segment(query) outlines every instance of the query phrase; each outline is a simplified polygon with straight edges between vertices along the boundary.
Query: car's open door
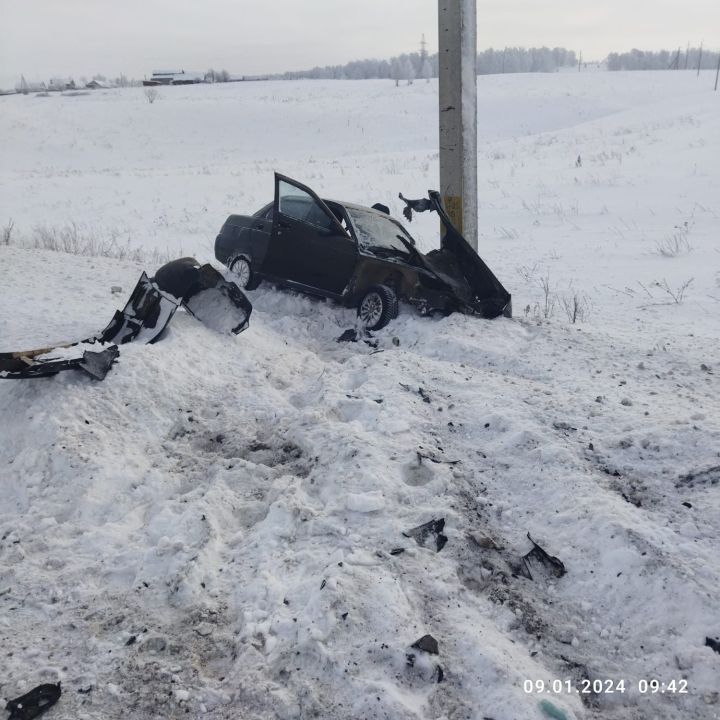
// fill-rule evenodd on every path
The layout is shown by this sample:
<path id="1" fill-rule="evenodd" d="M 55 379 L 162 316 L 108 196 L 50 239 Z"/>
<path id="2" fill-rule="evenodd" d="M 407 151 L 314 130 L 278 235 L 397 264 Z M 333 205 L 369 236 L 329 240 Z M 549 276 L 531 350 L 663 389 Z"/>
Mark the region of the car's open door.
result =
<path id="1" fill-rule="evenodd" d="M 273 223 L 267 256 L 263 264 L 263 273 L 280 279 L 298 283 L 310 288 L 316 288 L 325 293 L 340 295 L 348 283 L 357 261 L 357 249 L 355 241 L 324 202 L 309 187 L 276 172 Z"/>

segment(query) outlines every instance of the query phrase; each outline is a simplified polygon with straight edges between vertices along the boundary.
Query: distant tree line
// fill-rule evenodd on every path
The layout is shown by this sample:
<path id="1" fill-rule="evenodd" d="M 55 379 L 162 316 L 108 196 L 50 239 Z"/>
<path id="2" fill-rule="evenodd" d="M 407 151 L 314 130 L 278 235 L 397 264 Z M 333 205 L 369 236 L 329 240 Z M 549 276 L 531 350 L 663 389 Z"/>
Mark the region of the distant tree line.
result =
<path id="1" fill-rule="evenodd" d="M 577 66 L 577 58 L 575 52 L 564 48 L 529 48 L 511 47 L 502 49 L 488 49 L 478 54 L 477 63 L 477 71 L 479 75 L 490 74 L 515 73 L 554 72 L 560 68 Z"/>
<path id="2" fill-rule="evenodd" d="M 717 66 L 718 58 L 718 53 L 702 49 L 702 58 L 700 48 L 690 48 L 671 51 L 667 50 L 653 51 L 643 51 L 636 49 L 623 53 L 611 53 L 607 59 L 607 69 L 612 71 L 627 70 L 656 70 L 679 69 L 697 69 L 699 61 L 701 69 L 713 69 Z"/>
<path id="3" fill-rule="evenodd" d="M 212 83 L 230 82 L 231 76 L 229 72 L 226 69 L 218 70 L 211 68 L 206 72 L 205 77 L 206 81 Z"/>
<path id="4" fill-rule="evenodd" d="M 343 65 L 318 66 L 308 70 L 282 73 L 272 77 L 286 79 L 394 79 L 398 84 L 401 79 L 410 82 L 417 78 L 438 77 L 438 55 L 418 52 L 395 56 L 389 60 L 366 59 L 353 61 Z M 490 74 L 528 72 L 553 72 L 562 67 L 578 65 L 575 52 L 562 48 L 524 48 L 514 47 L 497 50 L 492 48 L 479 53 L 477 59 L 477 71 L 479 75 Z"/>

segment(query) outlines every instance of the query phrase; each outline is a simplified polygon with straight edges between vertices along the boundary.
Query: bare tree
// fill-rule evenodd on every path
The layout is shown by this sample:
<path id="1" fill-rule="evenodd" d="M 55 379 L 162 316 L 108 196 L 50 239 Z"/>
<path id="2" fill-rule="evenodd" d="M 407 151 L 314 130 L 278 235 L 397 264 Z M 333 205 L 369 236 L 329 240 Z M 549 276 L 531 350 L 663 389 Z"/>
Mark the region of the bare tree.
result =
<path id="1" fill-rule="evenodd" d="M 556 295 L 552 288 L 549 272 L 547 274 L 539 279 L 539 284 L 543 294 L 543 301 L 542 314 L 547 319 L 553 315 L 556 302 Z"/>
<path id="2" fill-rule="evenodd" d="M 11 240 L 12 234 L 14 227 L 14 222 L 11 218 L 7 224 L 2 229 L 2 244 L 9 245 Z"/>
<path id="3" fill-rule="evenodd" d="M 412 84 L 415 77 L 415 70 L 409 58 L 405 56 L 402 61 L 401 68 L 402 75 L 402 79 L 406 80 L 408 85 Z"/>
<path id="4" fill-rule="evenodd" d="M 159 91 L 154 87 L 149 87 L 145 89 L 144 93 L 147 99 L 150 104 L 154 103 L 156 99 L 160 97 Z"/>
<path id="5" fill-rule="evenodd" d="M 585 295 L 574 291 L 571 296 L 562 296 L 561 301 L 569 322 L 575 324 L 579 321 L 583 322 L 588 308 L 588 303 Z"/>
<path id="6" fill-rule="evenodd" d="M 399 58 L 393 58 L 391 64 L 391 77 L 395 82 L 396 87 L 399 86 L 399 80 L 403 79 L 402 68 Z"/>

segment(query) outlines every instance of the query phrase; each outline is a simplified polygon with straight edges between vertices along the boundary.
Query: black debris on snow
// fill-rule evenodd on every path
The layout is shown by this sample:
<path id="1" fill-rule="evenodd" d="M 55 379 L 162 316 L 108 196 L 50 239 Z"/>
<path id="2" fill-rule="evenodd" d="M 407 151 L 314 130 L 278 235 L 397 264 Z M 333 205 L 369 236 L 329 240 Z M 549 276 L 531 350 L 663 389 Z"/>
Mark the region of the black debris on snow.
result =
<path id="1" fill-rule="evenodd" d="M 60 682 L 56 684 L 42 684 L 36 687 L 27 693 L 7 703 L 6 708 L 10 713 L 8 720 L 31 720 L 39 716 L 55 704 L 59 699 L 61 695 L 61 689 Z"/>
<path id="2" fill-rule="evenodd" d="M 434 538 L 437 553 L 446 545 L 448 539 L 443 533 L 445 522 L 445 518 L 441 518 L 430 521 L 404 532 L 403 535 L 414 539 L 420 546 L 425 547 L 427 542 L 430 537 Z"/>

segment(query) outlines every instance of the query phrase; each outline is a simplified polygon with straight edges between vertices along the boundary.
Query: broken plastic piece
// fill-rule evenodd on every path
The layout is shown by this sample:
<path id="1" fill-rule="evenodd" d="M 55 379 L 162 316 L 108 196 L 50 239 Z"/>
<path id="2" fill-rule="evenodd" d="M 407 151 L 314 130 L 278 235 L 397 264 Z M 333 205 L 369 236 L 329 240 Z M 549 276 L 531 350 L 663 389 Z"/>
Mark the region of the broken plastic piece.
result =
<path id="1" fill-rule="evenodd" d="M 172 317 L 180 302 L 178 299 L 162 292 L 154 282 L 143 272 L 130 297 L 122 311 L 117 311 L 106 328 L 97 335 L 85 342 L 93 342 L 123 344 L 138 339 L 144 343 L 153 343 L 159 338 Z"/>
<path id="2" fill-rule="evenodd" d="M 405 537 L 412 537 L 420 546 L 425 547 L 426 542 L 430 536 L 434 537 L 437 553 L 446 545 L 448 538 L 442 533 L 445 523 L 444 517 L 439 519 L 432 520 L 402 533 Z"/>
<path id="3" fill-rule="evenodd" d="M 43 713 L 57 702 L 61 695 L 61 689 L 60 682 L 56 684 L 41 684 L 22 696 L 8 702 L 6 708 L 10 713 L 8 720 L 31 720 Z"/>
<path id="4" fill-rule="evenodd" d="M 119 356 L 119 351 L 116 345 L 115 344 L 100 352 L 85 351 L 78 367 L 96 380 L 102 380 L 110 369 Z"/>
<path id="5" fill-rule="evenodd" d="M 219 332 L 237 334 L 247 329 L 252 308 L 251 303 L 236 284 L 228 281 L 214 268 L 208 264 L 201 265 L 192 257 L 178 259 L 166 264 L 157 271 L 154 279 L 159 289 L 176 297 L 193 316 L 207 326 Z"/>
<path id="6" fill-rule="evenodd" d="M 27 378 L 52 376 L 64 370 L 75 369 L 82 370 L 95 379 L 102 380 L 105 376 L 119 355 L 118 347 L 113 345 L 99 352 L 77 350 L 83 354 L 63 359 L 50 357 L 44 359 L 42 355 L 52 352 L 47 350 L 35 351 L 28 353 L 10 353 L 0 355 L 0 377 L 13 378 L 22 377 Z"/>
<path id="7" fill-rule="evenodd" d="M 534 559 L 539 561 L 544 565 L 549 566 L 554 575 L 559 578 L 566 574 L 566 570 L 564 564 L 556 557 L 550 555 L 534 541 L 528 532 L 527 536 L 533 545 L 533 548 L 525 555 L 521 559 L 522 563 L 521 568 L 524 576 L 529 579 L 533 580 L 529 565 L 529 561 Z"/>

